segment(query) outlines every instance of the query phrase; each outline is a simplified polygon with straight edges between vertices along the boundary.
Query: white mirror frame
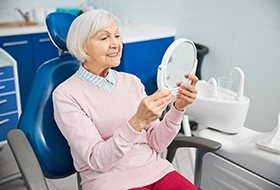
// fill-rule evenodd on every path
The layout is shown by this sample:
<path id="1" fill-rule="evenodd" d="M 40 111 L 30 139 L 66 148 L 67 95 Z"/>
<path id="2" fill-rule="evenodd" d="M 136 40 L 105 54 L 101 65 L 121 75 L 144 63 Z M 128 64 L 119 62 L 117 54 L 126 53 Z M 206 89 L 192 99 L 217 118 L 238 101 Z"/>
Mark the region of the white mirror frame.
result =
<path id="1" fill-rule="evenodd" d="M 170 90 L 172 94 L 176 96 L 178 93 L 178 91 L 179 87 L 170 87 L 167 82 L 166 78 L 167 66 L 168 62 L 174 51 L 180 44 L 184 43 L 188 43 L 192 45 L 193 46 L 194 60 L 191 60 L 193 64 L 192 67 L 191 71 L 186 71 L 186 75 L 188 73 L 194 76 L 197 68 L 197 52 L 195 44 L 190 40 L 183 38 L 181 38 L 176 40 L 169 46 L 164 55 L 161 63 L 158 68 L 157 79 L 157 84 L 159 89 L 162 90 Z M 190 84 L 191 82 L 188 78 L 181 82 L 188 83 Z"/>

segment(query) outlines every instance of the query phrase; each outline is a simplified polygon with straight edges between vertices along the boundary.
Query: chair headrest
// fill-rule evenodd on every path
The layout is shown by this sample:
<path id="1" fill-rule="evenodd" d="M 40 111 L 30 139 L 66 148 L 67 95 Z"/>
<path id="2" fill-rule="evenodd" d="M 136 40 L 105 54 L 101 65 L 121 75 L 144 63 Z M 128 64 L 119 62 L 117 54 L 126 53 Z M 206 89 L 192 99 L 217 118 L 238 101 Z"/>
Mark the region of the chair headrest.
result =
<path id="1" fill-rule="evenodd" d="M 66 40 L 68 32 L 69 29 L 73 21 L 77 16 L 73 14 L 64 12 L 54 12 L 49 14 L 48 14 L 46 18 L 46 24 L 48 31 L 48 33 L 54 45 L 59 49 L 63 51 L 67 51 Z"/>

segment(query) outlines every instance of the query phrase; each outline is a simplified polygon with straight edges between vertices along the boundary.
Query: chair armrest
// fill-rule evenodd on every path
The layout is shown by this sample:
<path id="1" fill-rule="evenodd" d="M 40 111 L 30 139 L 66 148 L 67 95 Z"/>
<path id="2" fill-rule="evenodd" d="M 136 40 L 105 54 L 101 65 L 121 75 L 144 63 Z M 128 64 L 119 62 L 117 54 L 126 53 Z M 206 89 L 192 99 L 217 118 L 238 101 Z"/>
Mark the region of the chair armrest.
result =
<path id="1" fill-rule="evenodd" d="M 176 152 L 178 148 L 189 147 L 200 149 L 206 152 L 214 152 L 220 149 L 222 145 L 218 142 L 208 139 L 200 137 L 196 137 L 179 135 L 174 138 L 174 139 L 167 149 L 167 155 L 166 159 L 170 162 L 172 162 L 174 158 Z"/>
<path id="2" fill-rule="evenodd" d="M 7 135 L 7 140 L 15 159 L 20 171 L 24 181 L 25 185 L 28 190 L 48 190 L 48 187 L 44 176 L 42 172 L 41 168 L 32 148 L 24 133 L 20 130 L 18 129 L 14 129 L 10 131 L 9 131 Z"/>
<path id="3" fill-rule="evenodd" d="M 194 176 L 194 182 L 195 186 L 200 187 L 201 181 L 202 166 L 203 158 L 204 154 L 208 152 L 215 152 L 221 148 L 221 143 L 208 139 L 200 137 L 185 136 L 180 134 L 174 138 L 174 139 L 172 143 L 168 146 L 166 159 L 170 162 L 172 163 L 173 160 L 175 156 L 175 154 L 178 148 L 189 147 L 197 148 L 196 155 Z"/>

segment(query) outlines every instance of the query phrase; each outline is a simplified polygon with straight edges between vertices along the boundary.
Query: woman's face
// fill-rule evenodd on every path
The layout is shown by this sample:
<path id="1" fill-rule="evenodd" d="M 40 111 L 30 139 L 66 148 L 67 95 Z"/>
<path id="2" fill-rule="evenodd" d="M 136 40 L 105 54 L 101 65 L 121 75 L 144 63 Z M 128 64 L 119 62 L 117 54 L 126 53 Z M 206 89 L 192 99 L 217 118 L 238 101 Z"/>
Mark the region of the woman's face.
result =
<path id="1" fill-rule="evenodd" d="M 120 36 L 119 29 L 115 21 L 113 20 L 110 25 L 95 34 L 90 40 L 87 47 L 86 47 L 85 51 L 90 58 L 92 59 L 87 61 L 83 64 L 86 69 L 95 74 L 101 76 L 105 77 L 107 75 L 108 71 L 111 67 L 115 67 L 119 65 L 120 63 L 123 45 L 122 44 Z"/>

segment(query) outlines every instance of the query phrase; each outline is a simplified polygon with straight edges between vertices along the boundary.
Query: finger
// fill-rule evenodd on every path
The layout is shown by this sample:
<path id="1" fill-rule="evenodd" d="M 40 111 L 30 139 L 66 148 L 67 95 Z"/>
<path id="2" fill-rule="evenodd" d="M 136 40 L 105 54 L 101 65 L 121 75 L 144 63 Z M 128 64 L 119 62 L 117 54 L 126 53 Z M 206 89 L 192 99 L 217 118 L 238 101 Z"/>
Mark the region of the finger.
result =
<path id="1" fill-rule="evenodd" d="M 171 103 L 173 99 L 173 95 L 171 93 L 167 96 L 165 96 L 155 101 L 155 105 L 161 110 L 166 108 L 168 104 L 169 104 Z"/>
<path id="2" fill-rule="evenodd" d="M 146 113 L 147 113 L 145 117 L 149 117 L 147 118 L 154 120 L 158 118 L 162 115 L 162 112 L 166 109 L 167 105 L 171 102 L 173 98 L 172 98 L 164 97 L 166 98 L 159 99 L 150 103 L 149 104 L 147 108 L 148 108 Z"/>
<path id="3" fill-rule="evenodd" d="M 170 91 L 164 91 L 166 92 L 161 91 L 157 91 L 157 92 L 145 98 L 145 103 L 149 109 L 155 110 L 157 111 L 163 109 L 165 109 L 168 104 L 173 100 L 173 96 Z"/>
<path id="4" fill-rule="evenodd" d="M 179 97 L 183 97 L 192 99 L 196 97 L 197 96 L 193 93 L 187 90 L 181 88 L 179 89 L 179 93 L 181 96 Z"/>
<path id="5" fill-rule="evenodd" d="M 191 85 L 195 85 L 197 83 L 198 79 L 198 77 L 194 75 L 192 75 L 186 74 L 185 77 L 189 79 L 191 81 Z"/>
<path id="6" fill-rule="evenodd" d="M 167 90 L 157 90 L 156 92 L 149 96 L 151 99 L 151 100 L 155 100 L 162 99 L 162 98 L 167 96 L 171 94 L 171 91 Z"/>
<path id="7" fill-rule="evenodd" d="M 185 74 L 184 76 L 185 78 L 190 80 L 191 81 L 191 85 L 195 86 L 195 84 L 196 84 L 198 80 L 197 76 L 188 74 Z M 183 82 L 181 81 L 180 81 L 176 83 L 177 86 L 181 86 L 179 85 Z"/>
<path id="8" fill-rule="evenodd" d="M 180 86 L 180 88 L 184 89 L 191 92 L 191 93 L 195 93 L 196 94 L 197 93 L 197 89 L 196 89 L 195 85 L 185 83 L 181 83 Z"/>
<path id="9" fill-rule="evenodd" d="M 179 92 L 185 96 L 186 96 L 193 99 L 194 98 L 195 100 L 197 93 L 197 89 L 195 88 L 196 87 L 188 84 L 182 83 L 180 87 Z"/>

